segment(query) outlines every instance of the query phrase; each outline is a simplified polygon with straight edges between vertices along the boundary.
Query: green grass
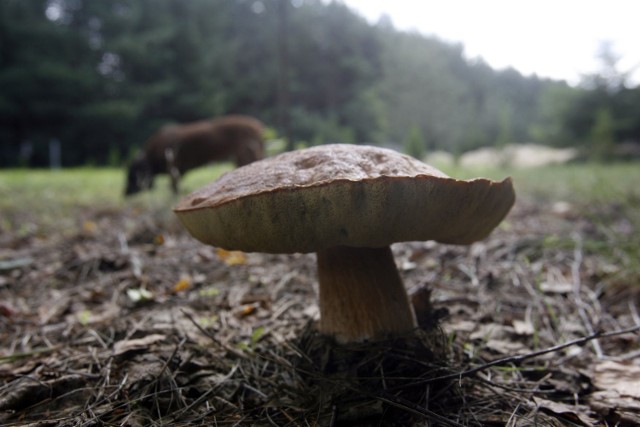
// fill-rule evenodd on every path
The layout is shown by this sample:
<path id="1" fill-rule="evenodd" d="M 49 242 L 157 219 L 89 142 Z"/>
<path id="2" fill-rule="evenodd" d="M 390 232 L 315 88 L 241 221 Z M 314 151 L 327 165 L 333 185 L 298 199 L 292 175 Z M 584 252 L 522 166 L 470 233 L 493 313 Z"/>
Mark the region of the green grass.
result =
<path id="1" fill-rule="evenodd" d="M 176 200 L 169 190 L 168 177 L 157 177 L 154 189 L 125 200 L 123 196 L 125 181 L 125 170 L 119 169 L 76 168 L 55 171 L 18 169 L 0 170 L 0 227 L 12 229 L 23 226 L 22 221 L 29 221 L 38 225 L 50 225 L 62 220 L 68 220 L 71 214 L 79 209 L 91 208 L 98 209 L 118 209 L 133 205 L 142 208 L 157 206 L 170 207 Z M 551 202 L 564 201 L 583 206 L 615 205 L 628 210 L 631 215 L 640 208 L 640 164 L 625 163 L 608 165 L 586 164 L 575 164 L 532 169 L 471 169 L 449 168 L 444 171 L 453 177 L 463 179 L 481 176 L 496 179 L 502 179 L 507 176 L 512 176 L 518 197 Z M 183 195 L 213 180 L 222 173 L 232 168 L 231 164 L 222 164 L 193 171 L 186 175 L 181 184 Z"/>
<path id="2" fill-rule="evenodd" d="M 499 180 L 511 175 L 518 195 L 531 198 L 553 201 L 565 201 L 580 204 L 613 203 L 638 203 L 640 199 L 640 163 L 597 164 L 587 163 L 549 166 L 540 168 L 516 169 L 487 168 L 483 169 L 462 169 L 456 167 L 445 169 L 446 173 L 455 178 L 466 179 L 476 177 L 486 177 Z"/>
<path id="3" fill-rule="evenodd" d="M 77 227 L 78 218 L 82 217 L 82 211 L 96 211 L 132 207 L 146 210 L 170 209 L 177 199 L 170 191 L 168 176 L 157 176 L 154 188 L 150 191 L 141 193 L 125 199 L 123 195 L 126 177 L 124 169 L 94 168 L 74 168 L 60 170 L 34 169 L 18 169 L 0 170 L 0 230 L 16 231 L 20 234 L 46 234 L 52 231 Z M 181 183 L 181 192 L 185 194 L 204 184 L 213 180 L 225 171 L 231 169 L 231 164 L 223 164 L 207 168 L 202 168 L 187 174 Z"/>
<path id="4" fill-rule="evenodd" d="M 105 204 L 113 204 L 118 202 L 124 185 L 124 177 L 121 172 L 114 169 L 102 169 L 81 168 L 55 171 L 41 169 L 31 170 L 26 169 L 6 170 L 0 172 L 0 210 L 22 207 L 27 208 L 36 206 L 49 207 L 66 207 L 78 205 Z"/>
<path id="5" fill-rule="evenodd" d="M 562 200 L 579 203 L 622 203 L 640 199 L 640 165 L 636 163 L 606 165 L 594 164 L 576 164 L 519 170 L 494 168 L 476 169 L 444 168 L 445 172 L 454 178 L 465 179 L 476 177 L 486 177 L 499 180 L 511 175 L 518 194 L 549 200 Z M 45 208 L 85 206 L 122 206 L 125 200 L 122 196 L 125 184 L 125 171 L 120 169 L 75 168 L 53 171 L 42 169 L 18 169 L 0 170 L 0 210 L 41 206 Z M 193 171 L 186 175 L 181 184 L 183 195 L 215 179 L 222 173 L 232 169 L 232 164 L 222 164 Z M 162 197 L 168 193 L 169 183 L 166 176 L 159 176 L 151 193 L 154 197 Z M 143 195 L 136 195 L 132 199 L 139 198 Z"/>

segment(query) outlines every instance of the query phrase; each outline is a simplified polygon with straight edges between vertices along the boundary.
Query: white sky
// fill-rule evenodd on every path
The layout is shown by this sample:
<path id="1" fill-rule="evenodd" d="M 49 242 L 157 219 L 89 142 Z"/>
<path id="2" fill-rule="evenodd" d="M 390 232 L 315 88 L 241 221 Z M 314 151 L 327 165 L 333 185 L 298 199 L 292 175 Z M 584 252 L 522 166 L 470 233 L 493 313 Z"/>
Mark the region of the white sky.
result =
<path id="1" fill-rule="evenodd" d="M 470 58 L 481 57 L 493 67 L 498 69 L 512 66 L 525 75 L 536 73 L 540 76 L 566 80 L 573 84 L 579 83 L 581 75 L 597 71 L 596 53 L 600 41 L 608 40 L 614 42 L 614 51 L 623 56 L 618 67 L 624 72 L 638 66 L 634 76 L 634 83 L 640 82 L 640 1 L 634 0 L 341 0 L 373 23 L 377 22 L 381 14 L 387 13 L 396 28 L 404 30 L 416 30 L 427 35 L 434 35 L 446 41 L 460 42 L 464 45 L 466 56 Z"/>

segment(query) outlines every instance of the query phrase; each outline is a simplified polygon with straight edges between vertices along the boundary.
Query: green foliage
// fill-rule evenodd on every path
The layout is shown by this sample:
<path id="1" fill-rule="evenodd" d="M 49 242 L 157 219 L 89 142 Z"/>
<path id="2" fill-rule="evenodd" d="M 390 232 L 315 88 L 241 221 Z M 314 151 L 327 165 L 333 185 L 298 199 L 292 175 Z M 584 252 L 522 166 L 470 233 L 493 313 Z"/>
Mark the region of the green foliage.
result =
<path id="1" fill-rule="evenodd" d="M 602 108 L 596 112 L 595 121 L 591 130 L 591 148 L 590 153 L 592 160 L 601 161 L 610 160 L 613 154 L 614 144 L 615 144 L 614 137 L 615 127 L 613 118 L 610 109 Z"/>
<path id="2" fill-rule="evenodd" d="M 401 33 L 389 28 L 382 28 L 384 77 L 380 89 L 382 98 L 386 100 L 386 109 L 385 114 L 388 118 L 388 139 L 395 141 L 403 141 L 408 130 L 417 123 L 429 131 L 424 136 L 438 147 L 451 149 L 463 143 L 463 122 L 472 116 L 473 106 L 465 97 L 465 88 L 456 73 L 465 73 L 469 66 L 463 61 L 461 47 L 448 46 L 436 40 L 430 40 L 414 33 Z"/>
<path id="3" fill-rule="evenodd" d="M 357 142 L 353 128 L 340 124 L 338 117 L 324 117 L 308 110 L 300 108 L 293 108 L 291 112 L 291 119 L 294 124 L 293 128 L 297 135 L 308 135 L 308 138 L 298 138 L 301 140 L 311 141 L 310 145 L 314 145 L 318 143 L 353 143 Z"/>
<path id="4" fill-rule="evenodd" d="M 443 171 L 448 175 L 459 179 L 469 179 L 481 176 L 496 180 L 500 180 L 507 176 L 512 176 L 517 196 L 543 200 L 564 201 L 578 205 L 596 205 L 615 204 L 624 205 L 631 204 L 636 207 L 640 200 L 640 188 L 637 184 L 640 180 L 640 169 L 636 164 L 615 162 L 610 164 L 588 163 L 580 163 L 550 166 L 539 168 L 519 168 L 515 169 L 493 168 L 464 168 L 460 166 L 444 167 Z M 640 216 L 636 214 L 638 221 L 640 221 Z"/>
<path id="5" fill-rule="evenodd" d="M 581 91 L 573 88 L 564 83 L 555 83 L 547 86 L 543 91 L 539 99 L 539 106 L 540 115 L 539 120 L 532 123 L 529 128 L 529 133 L 532 141 L 543 145 L 556 146 L 560 147 L 575 144 L 570 136 L 566 126 L 566 118 L 571 110 L 572 110 Z"/>
<path id="6" fill-rule="evenodd" d="M 501 148 L 505 147 L 509 143 L 513 142 L 511 132 L 511 113 L 509 109 L 503 108 L 500 113 L 499 120 L 499 126 L 497 138 L 494 145 Z"/>
<path id="7" fill-rule="evenodd" d="M 267 332 L 265 327 L 260 326 L 254 329 L 251 335 L 249 340 L 237 343 L 237 348 L 251 354 L 255 352 L 258 342 L 265 334 Z"/>
<path id="8" fill-rule="evenodd" d="M 110 167 L 117 167 L 122 164 L 121 154 L 117 147 L 113 146 L 109 148 L 109 151 L 107 163 Z"/>
<path id="9" fill-rule="evenodd" d="M 560 114 L 564 134 L 567 140 L 582 143 L 590 160 L 608 160 L 615 156 L 615 145 L 622 142 L 630 142 L 638 144 L 640 140 L 640 87 L 630 88 L 628 82 L 629 72 L 621 71 L 618 64 L 620 58 L 613 50 L 613 46 L 605 41 L 600 47 L 598 58 L 600 62 L 600 69 L 598 73 L 585 76 L 582 82 L 582 89 L 574 91 L 570 98 L 569 107 L 564 109 Z"/>
<path id="10" fill-rule="evenodd" d="M 334 142 L 367 143 L 401 143 L 408 139 L 407 130 L 417 125 L 431 148 L 458 153 L 481 146 L 532 140 L 546 144 L 563 145 L 588 144 L 607 122 L 598 112 L 606 108 L 611 117 L 608 144 L 640 139 L 640 88 L 628 88 L 624 73 L 618 72 L 616 58 L 604 45 L 601 55 L 604 69 L 578 89 L 559 82 L 523 76 L 513 69 L 495 71 L 481 61 L 466 60 L 463 47 L 412 32 L 399 32 L 388 23 L 371 25 L 340 2 L 273 0 L 54 0 L 3 0 L 0 9 L 0 166 L 45 166 L 48 162 L 47 142 L 53 138 L 61 140 L 63 165 L 110 164 L 131 155 L 157 128 L 168 122 L 183 122 L 230 113 L 253 114 L 284 136 L 278 114 L 279 48 L 278 36 L 286 22 L 288 58 L 289 116 L 293 139 L 311 145 Z M 26 144 L 34 151 L 28 160 L 19 153 Z M 283 20 L 280 4 L 286 6 L 287 20 Z"/>
<path id="11" fill-rule="evenodd" d="M 420 159 L 424 158 L 426 151 L 426 145 L 424 137 L 420 128 L 416 126 L 412 126 L 405 140 L 404 145 L 404 149 L 406 153 L 415 158 Z"/>

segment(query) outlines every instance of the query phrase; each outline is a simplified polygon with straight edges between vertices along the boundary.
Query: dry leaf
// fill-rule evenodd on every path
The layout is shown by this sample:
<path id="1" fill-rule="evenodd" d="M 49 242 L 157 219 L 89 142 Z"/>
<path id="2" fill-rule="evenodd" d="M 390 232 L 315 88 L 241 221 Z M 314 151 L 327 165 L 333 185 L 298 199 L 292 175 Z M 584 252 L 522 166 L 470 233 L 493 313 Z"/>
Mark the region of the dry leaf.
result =
<path id="1" fill-rule="evenodd" d="M 518 320 L 515 320 L 512 322 L 515 333 L 519 335 L 525 335 L 529 336 L 534 334 L 535 330 L 534 326 L 531 322 Z"/>
<path id="2" fill-rule="evenodd" d="M 477 322 L 466 320 L 460 320 L 456 319 L 455 321 L 451 321 L 448 319 L 445 320 L 449 320 L 450 323 L 445 323 L 444 327 L 447 332 L 469 332 L 469 333 L 473 331 L 477 328 L 478 324 Z"/>
<path id="3" fill-rule="evenodd" d="M 593 409 L 607 418 L 617 420 L 620 424 L 615 425 L 640 425 L 640 403 L 637 399 L 622 396 L 614 390 L 610 391 L 600 391 L 592 393 L 589 397 L 589 404 Z"/>
<path id="4" fill-rule="evenodd" d="M 407 271 L 414 270 L 417 266 L 418 265 L 414 262 L 408 260 L 404 260 L 401 265 L 401 269 L 404 271 Z"/>
<path id="5" fill-rule="evenodd" d="M 594 385 L 601 390 L 613 391 L 617 392 L 620 396 L 626 396 L 638 399 L 638 407 L 640 410 L 640 367 L 635 365 L 618 363 L 613 361 L 605 361 L 595 366 L 593 379 Z"/>
<path id="6" fill-rule="evenodd" d="M 135 288 L 131 289 L 127 289 L 126 293 L 130 300 L 135 303 L 152 300 L 154 297 L 152 293 L 148 290 L 144 288 Z"/>
<path id="7" fill-rule="evenodd" d="M 0 316 L 6 317 L 8 318 L 14 316 L 15 312 L 15 310 L 10 306 L 6 303 L 0 301 Z"/>
<path id="8" fill-rule="evenodd" d="M 469 338 L 472 340 L 480 340 L 485 341 L 489 339 L 497 339 L 508 340 L 513 332 L 513 328 L 509 326 L 505 326 L 495 323 L 489 323 L 487 324 L 482 324 L 476 325 L 476 329 L 470 334 Z"/>
<path id="9" fill-rule="evenodd" d="M 557 415 L 571 422 L 579 425 L 590 426 L 598 425 L 596 420 L 586 415 L 586 408 L 581 405 L 571 405 L 567 404 L 534 397 L 534 400 L 540 410 Z"/>
<path id="10" fill-rule="evenodd" d="M 184 291 L 189 289 L 191 285 L 191 281 L 190 278 L 185 276 L 186 277 L 183 277 L 174 285 L 173 290 L 176 293 Z"/>
<path id="11" fill-rule="evenodd" d="M 90 234 L 94 234 L 97 230 L 98 227 L 96 223 L 92 221 L 88 220 L 87 220 L 83 222 L 82 227 L 83 231 L 86 233 Z"/>
<path id="12" fill-rule="evenodd" d="M 41 380 L 37 381 L 22 381 L 7 390 L 0 397 L 0 411 L 18 411 L 35 406 L 37 403 L 63 396 L 67 399 L 72 399 L 72 394 L 78 394 L 83 392 L 87 383 L 87 377 L 79 374 L 71 374 L 45 381 Z"/>
<path id="13" fill-rule="evenodd" d="M 569 203 L 565 201 L 556 201 L 551 207 L 551 212 L 556 215 L 562 218 L 568 218 L 572 216 L 574 210 L 573 206 Z"/>
<path id="14" fill-rule="evenodd" d="M 548 282 L 543 282 L 539 285 L 541 291 L 546 293 L 557 294 L 567 294 L 573 292 L 574 286 L 570 283 Z"/>
<path id="15" fill-rule="evenodd" d="M 163 340 L 166 338 L 165 335 L 157 334 L 152 334 L 144 337 L 143 338 L 126 340 L 119 341 L 114 344 L 114 356 L 118 356 L 130 351 L 135 351 L 147 349 L 150 345 Z"/>
<path id="16" fill-rule="evenodd" d="M 483 346 L 487 348 L 502 354 L 508 355 L 517 354 L 526 354 L 531 352 L 531 350 L 523 344 L 519 342 L 514 341 L 493 339 L 489 339 Z"/>
<path id="17" fill-rule="evenodd" d="M 589 398 L 589 403 L 594 409 L 608 417 L 614 416 L 626 424 L 633 425 L 640 425 L 640 367 L 632 364 L 625 364 L 612 361 L 605 361 L 595 366 L 592 378 L 595 387 L 602 391 L 593 392 Z"/>
<path id="18" fill-rule="evenodd" d="M 246 256 L 244 252 L 238 251 L 228 251 L 224 249 L 218 248 L 217 247 L 216 252 L 217 256 L 222 260 L 229 266 L 246 264 Z"/>
<path id="19" fill-rule="evenodd" d="M 253 314 L 256 312 L 260 305 L 260 303 L 251 303 L 253 304 L 248 304 L 241 307 L 240 309 L 236 310 L 234 314 L 238 317 L 245 317 Z"/>

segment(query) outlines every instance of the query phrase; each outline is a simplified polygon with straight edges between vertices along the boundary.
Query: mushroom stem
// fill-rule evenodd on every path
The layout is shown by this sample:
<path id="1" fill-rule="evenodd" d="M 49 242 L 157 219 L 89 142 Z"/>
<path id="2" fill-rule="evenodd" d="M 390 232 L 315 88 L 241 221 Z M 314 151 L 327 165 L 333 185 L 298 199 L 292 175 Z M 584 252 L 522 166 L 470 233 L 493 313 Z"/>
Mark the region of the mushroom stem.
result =
<path id="1" fill-rule="evenodd" d="M 377 248 L 360 248 L 341 246 L 322 250 L 317 253 L 319 284 L 320 316 L 320 332 L 334 336 L 337 341 L 344 343 L 383 338 L 388 335 L 408 332 L 416 326 L 415 316 L 389 247 Z"/>

